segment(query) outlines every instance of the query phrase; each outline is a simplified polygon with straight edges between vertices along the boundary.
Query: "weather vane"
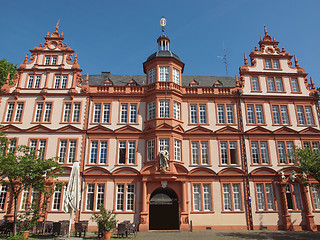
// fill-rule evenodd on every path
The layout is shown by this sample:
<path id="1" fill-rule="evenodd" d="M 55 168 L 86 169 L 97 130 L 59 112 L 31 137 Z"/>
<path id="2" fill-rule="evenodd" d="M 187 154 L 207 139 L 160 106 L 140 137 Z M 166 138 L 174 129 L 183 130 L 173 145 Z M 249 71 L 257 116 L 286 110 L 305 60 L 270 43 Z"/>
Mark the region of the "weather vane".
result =
<path id="1" fill-rule="evenodd" d="M 166 24 L 166 20 L 163 16 L 160 21 L 160 25 L 162 26 L 162 32 L 164 35 L 164 31 Z"/>

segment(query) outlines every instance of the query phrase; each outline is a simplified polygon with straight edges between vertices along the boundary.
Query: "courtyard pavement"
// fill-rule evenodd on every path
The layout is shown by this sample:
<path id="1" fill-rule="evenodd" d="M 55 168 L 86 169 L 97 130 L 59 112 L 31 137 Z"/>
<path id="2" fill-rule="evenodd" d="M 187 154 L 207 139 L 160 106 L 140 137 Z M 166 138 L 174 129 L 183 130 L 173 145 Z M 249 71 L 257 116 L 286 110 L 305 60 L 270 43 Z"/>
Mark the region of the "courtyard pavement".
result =
<path id="1" fill-rule="evenodd" d="M 131 235 L 127 238 L 118 238 L 114 235 L 112 236 L 112 240 L 116 239 L 145 240 L 258 240 L 312 240 L 320 240 L 320 232 L 297 231 L 293 232 L 285 231 L 265 231 L 260 231 L 198 231 L 190 232 L 168 231 L 158 231 L 142 232 L 138 232 L 136 236 Z M 69 239 L 67 238 L 53 238 L 49 236 L 32 236 L 28 239 Z M 93 232 L 89 232 L 85 239 L 99 239 Z M 72 239 L 82 239 L 80 238 L 69 238 Z"/>

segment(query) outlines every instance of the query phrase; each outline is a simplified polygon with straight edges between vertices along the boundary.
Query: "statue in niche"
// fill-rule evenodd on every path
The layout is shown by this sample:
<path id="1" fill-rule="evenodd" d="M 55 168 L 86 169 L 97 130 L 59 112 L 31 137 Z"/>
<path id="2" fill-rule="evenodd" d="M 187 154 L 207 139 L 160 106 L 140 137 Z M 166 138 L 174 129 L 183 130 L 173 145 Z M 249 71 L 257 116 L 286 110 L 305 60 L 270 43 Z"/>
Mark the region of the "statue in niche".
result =
<path id="1" fill-rule="evenodd" d="M 166 149 L 166 146 L 163 146 L 163 148 L 160 152 L 160 157 L 159 155 L 160 163 L 160 167 L 161 171 L 166 172 L 169 168 L 168 162 L 169 160 L 169 153 Z"/>

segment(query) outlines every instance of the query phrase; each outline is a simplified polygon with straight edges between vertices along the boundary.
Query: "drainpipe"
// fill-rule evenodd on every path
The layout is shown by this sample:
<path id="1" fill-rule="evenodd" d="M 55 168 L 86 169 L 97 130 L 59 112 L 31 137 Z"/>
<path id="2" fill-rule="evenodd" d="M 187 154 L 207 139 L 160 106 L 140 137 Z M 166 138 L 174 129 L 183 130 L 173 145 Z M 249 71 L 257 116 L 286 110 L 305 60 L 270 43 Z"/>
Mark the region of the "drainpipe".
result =
<path id="1" fill-rule="evenodd" d="M 251 198 L 250 191 L 248 167 L 246 153 L 245 135 L 244 131 L 242 115 L 242 105 L 241 107 L 242 100 L 241 102 L 242 89 L 238 89 L 239 99 L 239 110 L 238 114 L 241 115 L 238 117 L 239 121 L 239 125 L 242 135 L 242 146 L 244 146 L 240 148 L 242 152 L 241 156 L 242 160 L 242 168 L 244 168 L 246 177 L 245 180 L 244 186 L 245 194 L 245 203 L 247 219 L 247 226 L 248 230 L 253 230 L 253 220 L 252 215 Z"/>

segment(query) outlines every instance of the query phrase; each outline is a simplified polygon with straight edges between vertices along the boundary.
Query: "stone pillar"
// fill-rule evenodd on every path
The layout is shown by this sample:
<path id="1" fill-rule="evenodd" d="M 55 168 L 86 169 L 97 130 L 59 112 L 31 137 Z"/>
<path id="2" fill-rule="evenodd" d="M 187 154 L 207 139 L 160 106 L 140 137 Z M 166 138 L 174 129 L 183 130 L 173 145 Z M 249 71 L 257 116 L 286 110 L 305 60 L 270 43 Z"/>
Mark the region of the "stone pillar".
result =
<path id="1" fill-rule="evenodd" d="M 187 207 L 186 205 L 188 201 L 187 190 L 186 185 L 187 187 L 187 183 L 184 180 L 181 185 L 182 191 L 181 190 L 182 195 L 181 204 L 181 208 L 182 210 L 180 216 L 180 230 L 183 231 L 188 231 L 189 229 L 189 220 L 188 216 Z"/>
<path id="2" fill-rule="evenodd" d="M 141 196 L 141 206 L 142 204 L 140 215 L 139 231 L 147 231 L 149 230 L 148 217 L 149 212 L 147 209 L 147 182 L 143 180 L 141 183 L 142 187 Z"/>
<path id="3" fill-rule="evenodd" d="M 288 210 L 287 200 L 286 193 L 286 183 L 280 183 L 279 185 L 281 197 L 282 212 L 283 222 L 285 230 L 293 230 L 292 222 L 291 221 L 291 217 Z"/>
<path id="4" fill-rule="evenodd" d="M 317 227 L 314 221 L 314 215 L 312 213 L 310 205 L 310 200 L 308 192 L 308 188 L 307 186 L 303 186 L 302 189 L 303 189 L 302 193 L 302 197 L 304 205 L 304 209 L 307 225 L 308 230 L 311 231 L 317 231 Z M 300 186 L 302 186 L 301 184 Z"/>

